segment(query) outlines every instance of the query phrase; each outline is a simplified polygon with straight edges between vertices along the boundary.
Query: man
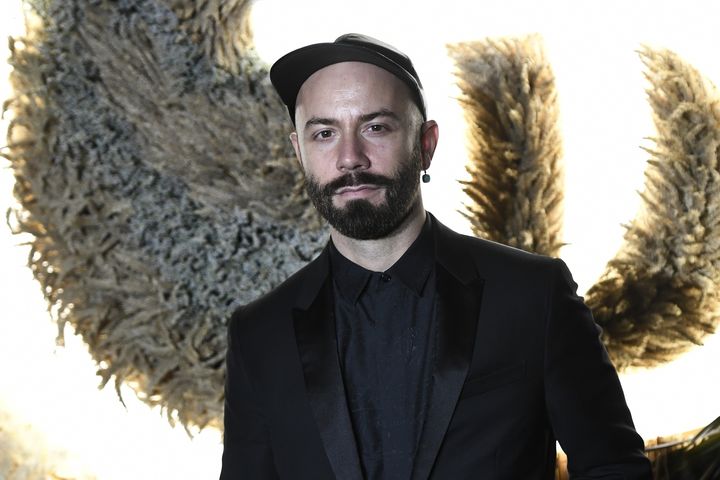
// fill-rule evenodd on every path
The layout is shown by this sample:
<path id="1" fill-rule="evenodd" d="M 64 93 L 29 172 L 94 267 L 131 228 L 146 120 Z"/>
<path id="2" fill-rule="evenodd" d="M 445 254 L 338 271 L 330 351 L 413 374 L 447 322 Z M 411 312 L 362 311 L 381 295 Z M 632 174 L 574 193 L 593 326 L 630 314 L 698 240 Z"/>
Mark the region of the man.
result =
<path id="1" fill-rule="evenodd" d="M 556 438 L 568 455 L 570 472 L 577 478 L 646 479 L 652 475 L 615 372 L 598 337 L 598 330 L 562 262 L 452 232 L 424 210 L 419 186 L 420 174 L 429 168 L 438 139 L 438 124 L 427 118 L 421 82 L 409 58 L 391 46 L 360 34 L 341 35 L 335 42 L 311 45 L 289 53 L 274 64 L 270 75 L 297 129 L 289 136 L 305 175 L 308 194 L 331 228 L 331 240 L 321 255 L 269 294 L 237 310 L 230 321 L 225 410 L 225 444 L 221 479 L 544 479 L 553 478 Z"/>

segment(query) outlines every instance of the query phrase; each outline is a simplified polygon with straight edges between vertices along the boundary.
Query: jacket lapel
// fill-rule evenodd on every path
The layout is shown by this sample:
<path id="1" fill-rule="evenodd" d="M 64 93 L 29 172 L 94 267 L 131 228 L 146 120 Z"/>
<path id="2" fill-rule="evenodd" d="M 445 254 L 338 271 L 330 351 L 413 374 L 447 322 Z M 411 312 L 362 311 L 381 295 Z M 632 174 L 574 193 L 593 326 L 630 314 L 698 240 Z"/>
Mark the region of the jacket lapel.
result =
<path id="1" fill-rule="evenodd" d="M 433 371 L 433 384 L 429 407 L 413 469 L 412 480 L 426 480 L 430 474 L 452 416 L 466 377 L 472 356 L 484 282 L 466 256 L 457 234 L 449 230 L 433 218 L 436 254 L 437 315 L 438 329 Z M 329 274 L 328 248 L 310 266 L 311 270 L 298 296 L 297 307 L 293 310 L 296 339 L 304 374 L 307 394 L 325 450 L 336 479 L 359 480 L 363 479 L 347 402 L 338 356 L 331 282 Z"/>
<path id="2" fill-rule="evenodd" d="M 336 479 L 362 480 L 362 475 L 352 425 L 348 411 L 343 380 L 337 353 L 337 343 L 332 295 L 332 286 L 328 272 L 327 248 L 316 262 L 315 275 L 311 274 L 305 290 L 299 297 L 300 301 L 298 308 L 293 310 L 296 340 L 303 369 L 307 394 L 325 450 Z"/>
<path id="3" fill-rule="evenodd" d="M 413 469 L 413 480 L 428 479 L 451 419 L 468 371 L 475 341 L 477 324 L 480 312 L 483 282 L 474 269 L 473 262 L 464 257 L 462 247 L 454 244 L 453 237 L 458 234 L 449 231 L 433 218 L 436 229 L 436 239 L 437 311 L 436 318 L 438 331 L 433 372 L 433 384 L 429 407 Z"/>

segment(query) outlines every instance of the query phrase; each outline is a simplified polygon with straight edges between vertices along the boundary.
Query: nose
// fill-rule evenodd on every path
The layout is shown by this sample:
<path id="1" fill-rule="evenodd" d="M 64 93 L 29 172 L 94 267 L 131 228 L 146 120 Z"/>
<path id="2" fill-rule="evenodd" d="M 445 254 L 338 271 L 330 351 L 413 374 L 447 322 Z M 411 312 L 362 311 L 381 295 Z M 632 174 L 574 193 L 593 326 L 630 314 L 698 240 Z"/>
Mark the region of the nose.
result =
<path id="1" fill-rule="evenodd" d="M 362 170 L 366 169 L 370 166 L 370 162 L 365 150 L 362 139 L 355 135 L 345 135 L 340 140 L 338 146 L 337 168 L 339 171 L 346 172 L 357 170 Z"/>

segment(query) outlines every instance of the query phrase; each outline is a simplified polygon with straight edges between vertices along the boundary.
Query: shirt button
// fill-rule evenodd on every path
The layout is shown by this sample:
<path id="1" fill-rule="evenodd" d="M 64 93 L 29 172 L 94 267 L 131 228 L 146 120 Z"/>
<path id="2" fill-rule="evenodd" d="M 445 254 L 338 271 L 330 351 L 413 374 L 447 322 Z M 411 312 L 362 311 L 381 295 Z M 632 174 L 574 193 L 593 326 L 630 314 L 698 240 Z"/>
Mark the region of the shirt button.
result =
<path id="1" fill-rule="evenodd" d="M 380 275 L 380 279 L 384 282 L 386 283 L 390 281 L 391 280 L 391 276 L 385 273 L 381 273 Z"/>

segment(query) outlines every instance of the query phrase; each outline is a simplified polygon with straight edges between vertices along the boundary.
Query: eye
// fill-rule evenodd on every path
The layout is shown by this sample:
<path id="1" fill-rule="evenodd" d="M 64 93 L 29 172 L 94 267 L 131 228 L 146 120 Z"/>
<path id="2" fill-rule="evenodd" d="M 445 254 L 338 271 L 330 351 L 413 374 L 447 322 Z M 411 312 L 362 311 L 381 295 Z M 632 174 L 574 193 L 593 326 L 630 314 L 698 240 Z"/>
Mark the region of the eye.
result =
<path id="1" fill-rule="evenodd" d="M 315 133 L 313 136 L 314 139 L 321 139 L 319 140 L 331 138 L 333 134 L 332 130 L 326 129 L 325 130 L 321 130 Z"/>
<path id="2" fill-rule="evenodd" d="M 372 133 L 381 133 L 386 131 L 389 129 L 385 126 L 387 125 L 379 124 L 372 124 L 368 126 L 367 130 Z"/>

